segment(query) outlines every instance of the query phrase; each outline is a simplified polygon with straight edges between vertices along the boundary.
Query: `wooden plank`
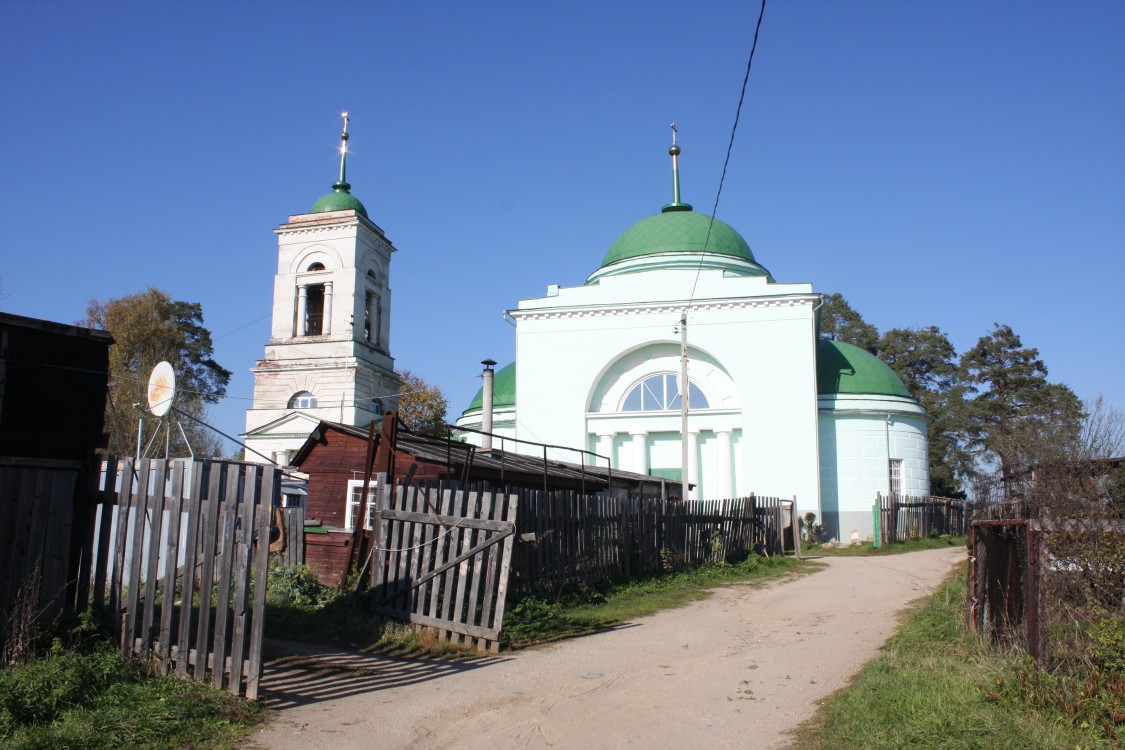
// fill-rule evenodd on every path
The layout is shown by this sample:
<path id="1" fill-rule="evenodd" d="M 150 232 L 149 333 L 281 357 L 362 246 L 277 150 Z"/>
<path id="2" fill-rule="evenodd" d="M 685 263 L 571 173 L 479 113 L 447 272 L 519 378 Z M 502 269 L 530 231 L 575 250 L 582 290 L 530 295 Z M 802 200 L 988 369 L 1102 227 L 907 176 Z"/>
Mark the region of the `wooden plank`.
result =
<path id="1" fill-rule="evenodd" d="M 135 466 L 134 476 L 137 481 L 136 492 L 130 497 L 130 510 L 131 522 L 128 528 L 127 542 L 131 547 L 129 569 L 126 576 L 126 585 L 124 613 L 125 620 L 123 631 L 122 647 L 125 654 L 131 656 L 136 653 L 134 640 L 136 633 L 139 595 L 141 586 L 144 543 L 144 532 L 147 528 L 146 513 L 149 489 L 151 460 L 142 458 Z"/>
<path id="2" fill-rule="evenodd" d="M 160 663 L 162 674 L 167 675 L 171 670 L 172 623 L 175 611 L 175 599 L 179 551 L 185 465 L 184 460 L 177 460 L 173 462 L 172 478 L 169 496 L 168 519 L 164 550 L 165 569 L 162 588 L 161 611 L 159 631 L 157 638 L 157 657 Z"/>
<path id="3" fill-rule="evenodd" d="M 280 471 L 274 467 L 264 467 L 261 485 L 261 492 L 256 505 L 256 526 L 258 543 L 254 552 L 253 563 L 254 589 L 251 617 L 250 642 L 248 658 L 246 665 L 246 685 L 245 694 L 248 699 L 254 700 L 258 698 L 261 668 L 261 658 L 264 630 L 264 616 L 267 592 L 268 572 L 268 545 L 269 529 L 273 506 L 280 501 Z"/>
<path id="4" fill-rule="evenodd" d="M 0 611 L 9 612 L 13 603 L 10 598 L 11 583 L 15 572 L 14 545 L 12 541 L 15 534 L 16 520 L 19 516 L 21 472 L 16 468 L 0 464 Z"/>
<path id="5" fill-rule="evenodd" d="M 96 611 L 103 611 L 107 605 L 106 596 L 107 579 L 111 565 L 110 545 L 114 512 L 116 508 L 115 486 L 118 466 L 117 458 L 111 456 L 106 460 L 98 506 L 98 536 L 94 564 L 92 602 Z"/>
<path id="6" fill-rule="evenodd" d="M 502 629 L 506 603 L 511 558 L 514 541 L 514 537 L 510 535 L 504 539 L 498 588 L 493 625 L 494 629 L 499 633 Z M 507 519 L 514 527 L 517 521 L 518 501 L 517 496 L 507 496 Z M 493 653 L 497 653 L 499 649 L 499 641 L 494 641 L 492 648 Z"/>
<path id="7" fill-rule="evenodd" d="M 191 478 L 190 489 L 182 505 L 182 511 L 188 515 L 183 542 L 184 557 L 182 586 L 179 609 L 178 635 L 176 641 L 176 672 L 186 678 L 189 661 L 187 657 L 191 650 L 193 621 L 196 611 L 194 604 L 197 562 L 200 544 L 199 537 L 203 513 L 202 497 L 203 493 L 203 479 L 206 463 L 193 461 L 186 465 L 191 466 Z"/>
<path id="8" fill-rule="evenodd" d="M 476 511 L 479 495 L 475 492 L 463 490 L 465 505 L 463 509 L 464 517 L 458 527 L 461 531 L 460 549 L 462 553 L 460 562 L 457 567 L 456 596 L 452 621 L 459 623 L 466 621 L 465 601 L 469 593 L 471 573 L 475 555 L 464 555 L 465 550 L 474 548 L 474 536 L 477 532 L 466 525 Z M 460 642 L 460 638 L 455 638 L 456 642 Z"/>
<path id="9" fill-rule="evenodd" d="M 424 579 L 443 573 L 444 590 L 442 604 L 441 618 L 445 620 L 452 620 L 457 580 L 456 572 L 449 570 L 460 562 L 461 558 L 460 554 L 461 532 L 458 528 L 445 528 L 445 532 L 449 541 L 447 561 L 439 568 L 427 575 Z M 451 496 L 451 514 L 460 514 L 464 512 L 465 492 L 457 487 L 449 491 Z M 443 635 L 447 640 L 451 633 L 447 632 Z"/>
<path id="10" fill-rule="evenodd" d="M 140 654 L 147 658 L 153 640 L 154 630 L 155 604 L 159 580 L 158 567 L 160 558 L 164 511 L 164 497 L 167 475 L 167 460 L 153 460 L 150 465 L 153 473 L 150 479 L 149 493 L 145 499 L 145 518 L 148 530 L 145 536 L 147 549 L 144 572 L 144 600 L 142 618 L 139 626 Z"/>
<path id="11" fill-rule="evenodd" d="M 435 579 L 431 587 L 429 604 L 425 611 L 427 616 L 435 619 L 441 616 L 442 594 L 444 581 L 440 577 Z M 433 564 L 435 568 L 443 565 L 446 559 L 450 542 L 449 535 L 439 535 L 436 540 Z M 447 515 L 451 514 L 453 500 L 451 491 L 441 489 L 439 496 L 439 505 L 442 514 Z"/>
<path id="12" fill-rule="evenodd" d="M 437 537 L 438 527 L 432 524 L 420 524 L 421 533 L 419 542 L 422 546 L 417 557 L 418 565 L 414 573 L 414 579 L 420 578 L 424 573 L 429 571 L 435 556 L 435 546 L 441 542 Z M 411 610 L 423 615 L 427 612 L 432 593 L 433 583 L 420 585 L 414 592 L 414 605 Z"/>
<path id="13" fill-rule="evenodd" d="M 96 468 L 84 468 L 80 473 L 76 491 L 73 498 L 74 513 L 72 543 L 68 560 L 67 579 L 67 602 L 73 606 L 76 611 L 81 612 L 91 608 L 90 593 L 93 569 L 93 557 L 96 546 L 96 528 L 101 491 L 100 480 L 100 471 Z"/>
<path id="14" fill-rule="evenodd" d="M 127 458 L 120 462 L 117 472 L 119 482 L 116 519 L 114 530 L 114 561 L 109 592 L 109 606 L 113 621 L 113 633 L 119 643 L 123 643 L 123 622 L 121 596 L 125 582 L 124 573 L 133 477 L 133 459 Z"/>
<path id="15" fill-rule="evenodd" d="M 221 495 L 225 478 L 223 464 L 216 462 L 212 462 L 209 469 L 208 493 L 204 503 L 199 553 L 201 560 L 199 590 L 200 603 L 197 623 L 195 648 L 197 655 L 194 666 L 194 679 L 203 682 L 210 661 L 212 594 L 219 522 L 222 510 Z"/>
<path id="16" fill-rule="evenodd" d="M 51 478 L 43 522 L 43 531 L 45 543 L 42 554 L 42 585 L 40 599 L 41 611 L 45 620 L 50 621 L 63 611 L 68 601 L 72 601 L 75 594 L 74 587 L 69 576 L 71 552 L 75 545 L 75 509 L 78 472 L 71 470 L 57 470 L 50 472 Z M 83 533 L 78 531 L 79 542 Z"/>
<path id="17" fill-rule="evenodd" d="M 233 571 L 235 528 L 238 518 L 238 504 L 241 474 L 239 465 L 234 463 L 224 464 L 226 472 L 226 485 L 222 504 L 221 523 L 218 536 L 219 548 L 216 553 L 218 569 L 214 632 L 211 645 L 212 687 L 222 690 L 226 668 L 228 620 L 230 609 L 231 580 Z"/>
<path id="18" fill-rule="evenodd" d="M 384 479 L 378 482 L 376 492 L 373 523 L 373 548 L 374 552 L 369 597 L 371 603 L 384 596 L 387 590 L 389 557 L 386 551 L 389 547 L 388 540 L 390 522 L 383 518 L 383 513 L 391 507 L 392 495 L 396 490 Z"/>
<path id="19" fill-rule="evenodd" d="M 433 524 L 418 522 L 412 525 L 410 562 L 407 575 L 410 581 L 418 579 L 426 570 L 422 563 L 428 552 L 426 548 L 428 532 L 433 529 Z M 413 612 L 421 612 L 425 599 L 426 591 L 412 587 L 407 597 L 406 608 Z M 414 506 L 415 511 L 420 515 L 427 510 L 425 501 L 417 495 Z"/>
<path id="20" fill-rule="evenodd" d="M 493 640 L 499 637 L 499 631 L 493 629 L 459 623 L 448 620 L 415 613 L 407 613 L 385 606 L 375 606 L 374 612 L 396 619 L 403 619 L 412 623 L 433 628 L 441 633 L 447 634 L 455 629 L 457 633 L 472 637 Z"/>
<path id="21" fill-rule="evenodd" d="M 393 520 L 412 523 L 419 522 L 430 524 L 439 524 L 446 527 L 456 526 L 461 529 L 479 529 L 491 531 L 497 531 L 506 530 L 506 522 L 462 516 L 436 515 L 420 510 L 393 509 L 385 511 L 386 518 Z"/>
<path id="22" fill-rule="evenodd" d="M 466 604 L 468 616 L 465 620 L 466 624 L 484 626 L 488 624 L 483 618 L 483 603 L 481 597 L 481 591 L 483 572 L 488 553 L 477 558 L 476 563 L 473 567 L 472 578 L 469 584 L 468 595 Z M 485 519 L 491 519 L 493 511 L 493 492 L 482 492 L 479 496 L 479 517 Z M 479 650 L 485 648 L 484 640 L 479 639 L 475 645 Z M 478 621 L 478 612 L 482 616 Z"/>
<path id="23" fill-rule="evenodd" d="M 258 466 L 249 465 L 244 468 L 242 501 L 239 505 L 239 528 L 236 535 L 233 562 L 233 572 L 235 584 L 234 597 L 232 605 L 233 623 L 230 645 L 230 680 L 228 688 L 231 693 L 237 695 L 241 692 L 241 678 L 249 623 L 248 602 L 250 584 L 252 547 L 256 530 L 255 525 L 255 510 L 259 503 Z M 266 536 L 258 542 L 268 547 L 268 530 Z"/>

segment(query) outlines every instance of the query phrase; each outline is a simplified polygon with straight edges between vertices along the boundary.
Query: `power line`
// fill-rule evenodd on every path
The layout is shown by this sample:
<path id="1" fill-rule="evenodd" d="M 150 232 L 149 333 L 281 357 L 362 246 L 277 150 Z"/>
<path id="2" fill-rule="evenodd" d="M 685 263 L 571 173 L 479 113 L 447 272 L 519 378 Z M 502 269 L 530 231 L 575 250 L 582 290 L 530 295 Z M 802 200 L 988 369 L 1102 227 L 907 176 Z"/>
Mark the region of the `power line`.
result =
<path id="1" fill-rule="evenodd" d="M 762 0 L 760 11 L 755 30 L 751 50 L 749 56 L 732 127 L 722 171 L 704 244 L 703 253 L 705 253 L 717 211 L 733 147 L 751 69 L 758 41 L 760 29 L 763 21 L 766 0 Z M 701 254 L 699 265 L 688 302 L 689 307 L 694 297 L 702 267 L 703 255 Z"/>

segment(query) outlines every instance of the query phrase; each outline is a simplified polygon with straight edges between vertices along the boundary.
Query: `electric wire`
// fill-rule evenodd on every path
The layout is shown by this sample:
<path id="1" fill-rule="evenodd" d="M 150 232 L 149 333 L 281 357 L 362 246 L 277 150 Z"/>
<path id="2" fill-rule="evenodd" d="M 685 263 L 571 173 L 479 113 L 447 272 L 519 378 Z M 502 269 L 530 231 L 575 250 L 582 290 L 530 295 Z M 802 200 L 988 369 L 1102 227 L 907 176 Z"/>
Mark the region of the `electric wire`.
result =
<path id="1" fill-rule="evenodd" d="M 704 244 L 691 293 L 688 300 L 688 309 L 693 300 L 701 273 L 704 258 L 717 211 L 735 139 L 750 73 L 758 41 L 765 10 L 766 0 L 762 0 L 749 56 L 732 127 L 719 183 L 716 194 Z"/>

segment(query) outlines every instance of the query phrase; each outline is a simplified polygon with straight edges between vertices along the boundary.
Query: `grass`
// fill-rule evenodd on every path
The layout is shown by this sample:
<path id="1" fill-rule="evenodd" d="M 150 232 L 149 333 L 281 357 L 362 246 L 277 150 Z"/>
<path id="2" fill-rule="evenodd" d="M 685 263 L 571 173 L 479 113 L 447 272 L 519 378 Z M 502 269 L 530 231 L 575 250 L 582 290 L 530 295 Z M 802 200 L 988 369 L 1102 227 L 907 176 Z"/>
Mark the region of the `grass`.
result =
<path id="1" fill-rule="evenodd" d="M 965 624 L 966 583 L 962 572 L 915 609 L 876 659 L 869 663 L 847 686 L 830 697 L 812 719 L 797 729 L 794 750 L 827 750 L 841 747 L 879 749 L 912 748 L 950 750 L 968 749 L 1103 748 L 1120 747 L 1088 722 L 1078 721 L 1061 711 L 1035 705 L 1020 694 L 1019 684 L 1028 666 L 1017 656 L 995 650 L 981 643 Z"/>
<path id="2" fill-rule="evenodd" d="M 105 647 L 87 653 L 55 651 L 30 663 L 0 670 L 0 746 L 14 750 L 38 748 L 82 748 L 86 750 L 121 750 L 125 748 L 194 748 L 210 750 L 233 748 L 262 720 L 258 705 L 196 683 L 151 675 L 140 663 L 125 660 L 115 651 Z"/>
<path id="3" fill-rule="evenodd" d="M 924 550 L 952 547 L 965 547 L 967 543 L 967 537 L 942 535 L 940 536 L 917 539 L 893 544 L 884 544 L 878 548 L 874 547 L 873 542 L 867 541 L 855 545 L 847 544 L 831 547 L 820 544 L 811 545 L 807 544 L 802 544 L 802 554 L 806 556 L 819 556 L 823 555 L 840 556 L 877 556 L 899 554 Z"/>
<path id="4" fill-rule="evenodd" d="M 765 580 L 789 574 L 810 572 L 817 569 L 818 565 L 788 557 L 767 558 L 752 555 L 742 561 L 731 565 L 713 566 L 678 572 L 609 587 L 599 591 L 587 590 L 578 592 L 554 601 L 541 597 L 526 597 L 510 605 L 505 617 L 504 637 L 508 646 L 516 649 L 591 633 L 663 610 L 680 607 L 711 595 L 709 589 L 719 586 Z"/>

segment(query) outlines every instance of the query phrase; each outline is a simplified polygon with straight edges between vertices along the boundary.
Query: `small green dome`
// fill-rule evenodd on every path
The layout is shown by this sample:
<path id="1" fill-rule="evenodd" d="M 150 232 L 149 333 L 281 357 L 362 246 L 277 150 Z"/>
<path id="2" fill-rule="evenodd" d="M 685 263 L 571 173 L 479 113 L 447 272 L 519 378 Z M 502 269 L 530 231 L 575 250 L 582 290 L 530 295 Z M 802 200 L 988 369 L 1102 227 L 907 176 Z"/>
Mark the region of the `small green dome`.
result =
<path id="1" fill-rule="evenodd" d="M 515 407 L 516 387 L 516 362 L 495 371 L 493 387 L 493 410 Z M 462 413 L 463 416 L 476 412 L 481 412 L 483 408 L 483 386 L 477 392 L 467 409 Z"/>
<path id="2" fill-rule="evenodd" d="M 350 184 L 337 182 L 334 186 L 334 190 L 318 199 L 311 209 L 309 213 L 318 213 L 345 210 L 353 210 L 368 219 L 367 210 L 359 200 L 348 192 Z"/>
<path id="3" fill-rule="evenodd" d="M 848 343 L 820 338 L 817 343 L 817 373 L 818 395 L 883 395 L 913 398 L 910 392 L 888 365 L 867 351 Z"/>
<path id="4" fill-rule="evenodd" d="M 665 207 L 661 213 L 642 219 L 620 235 L 609 248 L 602 263 L 602 267 L 635 257 L 666 253 L 703 252 L 706 244 L 706 253 L 736 257 L 754 263 L 755 259 L 746 241 L 729 225 L 717 218 L 711 225 L 711 218 L 707 215 L 692 211 L 689 204 L 673 204 Z"/>

